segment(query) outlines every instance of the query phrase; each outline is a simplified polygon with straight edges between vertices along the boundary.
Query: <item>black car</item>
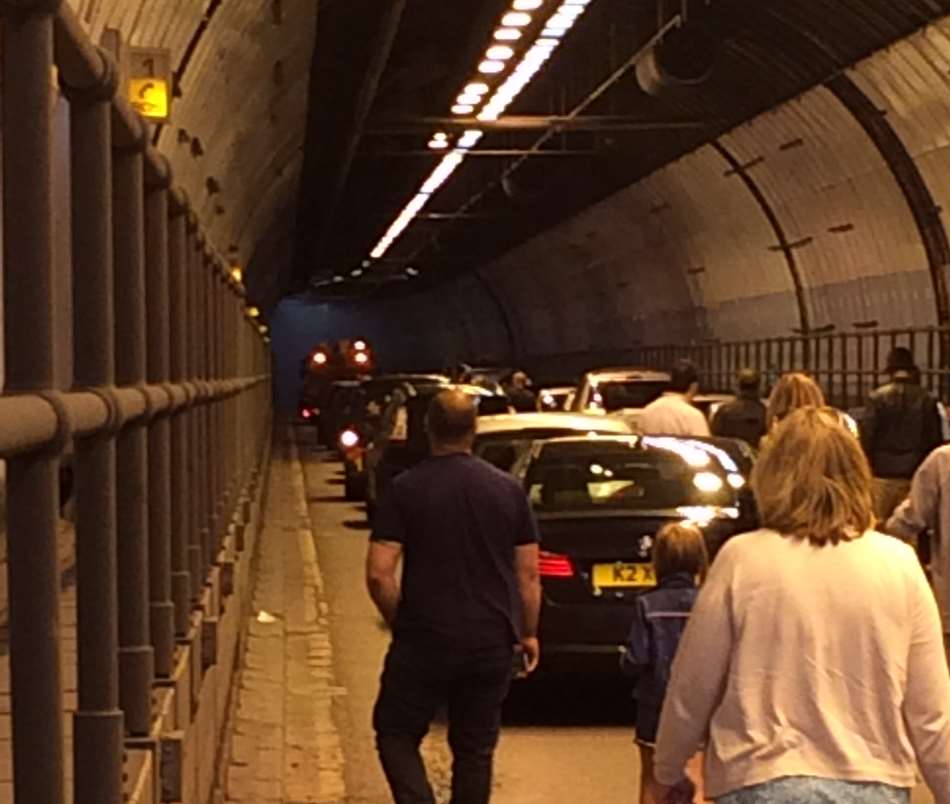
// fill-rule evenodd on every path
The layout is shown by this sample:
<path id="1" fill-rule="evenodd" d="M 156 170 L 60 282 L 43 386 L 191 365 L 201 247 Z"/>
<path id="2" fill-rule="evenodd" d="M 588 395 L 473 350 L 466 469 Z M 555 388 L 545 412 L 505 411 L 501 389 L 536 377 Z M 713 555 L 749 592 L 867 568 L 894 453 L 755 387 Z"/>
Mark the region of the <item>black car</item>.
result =
<path id="1" fill-rule="evenodd" d="M 452 388 L 463 391 L 475 400 L 480 416 L 494 415 L 511 412 L 507 398 L 480 387 L 468 385 L 407 386 L 394 392 L 365 455 L 367 478 L 366 495 L 367 511 L 372 515 L 381 496 L 394 477 L 421 462 L 430 455 L 428 439 L 425 428 L 425 417 L 432 398 L 445 389 Z"/>
<path id="2" fill-rule="evenodd" d="M 383 419 L 383 414 L 397 390 L 409 394 L 413 388 L 439 387 L 448 384 L 448 379 L 441 375 L 427 374 L 391 374 L 365 380 L 360 384 L 357 398 L 339 422 L 334 444 L 341 457 L 345 473 L 345 499 L 353 501 L 365 499 L 367 486 L 366 451 L 372 442 Z"/>
<path id="3" fill-rule="evenodd" d="M 634 598 L 657 584 L 651 556 L 655 533 L 667 522 L 690 520 L 702 527 L 712 557 L 729 537 L 755 526 L 745 490 L 753 456 L 744 443 L 725 439 L 691 439 L 675 437 L 610 436 L 560 439 L 537 443 L 530 454 L 515 470 L 522 479 L 538 519 L 541 536 L 541 568 L 543 599 L 540 636 L 546 668 L 575 670 L 599 667 L 616 673 L 617 658 L 630 630 Z"/>

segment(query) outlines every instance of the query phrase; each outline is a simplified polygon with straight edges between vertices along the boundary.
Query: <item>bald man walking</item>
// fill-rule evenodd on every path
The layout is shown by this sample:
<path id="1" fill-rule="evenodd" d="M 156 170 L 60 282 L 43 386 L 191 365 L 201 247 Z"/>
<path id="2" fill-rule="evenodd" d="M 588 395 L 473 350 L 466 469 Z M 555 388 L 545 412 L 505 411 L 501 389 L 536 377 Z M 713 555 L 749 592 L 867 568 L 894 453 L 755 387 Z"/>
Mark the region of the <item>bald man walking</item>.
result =
<path id="1" fill-rule="evenodd" d="M 396 804 L 434 804 L 435 800 L 418 747 L 438 711 L 447 706 L 449 743 L 454 757 L 451 804 L 486 804 L 490 799 L 493 757 L 501 725 L 501 710 L 517 660 L 529 674 L 540 660 L 537 633 L 540 604 L 537 527 L 522 486 L 511 476 L 472 455 L 477 413 L 469 396 L 457 391 L 444 391 L 432 401 L 426 418 L 432 457 L 396 478 L 377 510 L 367 561 L 367 584 L 374 603 L 394 632 L 374 713 L 378 752 Z M 401 587 L 397 576 L 400 562 L 403 566 Z"/>

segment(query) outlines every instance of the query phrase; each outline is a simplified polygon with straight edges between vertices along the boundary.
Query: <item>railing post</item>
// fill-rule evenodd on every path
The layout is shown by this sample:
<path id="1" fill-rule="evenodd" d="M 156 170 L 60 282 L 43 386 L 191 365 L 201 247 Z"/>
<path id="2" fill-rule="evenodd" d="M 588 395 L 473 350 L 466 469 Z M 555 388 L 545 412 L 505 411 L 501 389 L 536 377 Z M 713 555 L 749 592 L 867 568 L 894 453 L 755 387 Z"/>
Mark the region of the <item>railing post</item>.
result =
<path id="1" fill-rule="evenodd" d="M 146 430 L 141 422 L 133 422 L 120 432 L 117 443 L 120 699 L 129 734 L 146 735 L 150 729 L 154 656 L 149 633 L 149 568 L 147 450 Z M 145 305 L 144 180 L 143 150 L 147 140 L 143 123 L 138 146 L 114 149 L 114 225 L 116 349 L 116 381 L 121 386 L 142 386 L 145 379 L 146 357 Z"/>
<path id="2" fill-rule="evenodd" d="M 189 483 L 188 440 L 190 409 L 186 408 L 175 413 L 170 420 L 171 434 L 171 551 L 172 593 L 175 609 L 175 635 L 180 640 L 186 639 L 190 626 L 192 582 L 189 566 L 189 543 L 191 521 L 189 507 L 193 486 Z M 169 316 L 174 325 L 169 328 L 170 348 L 170 375 L 173 383 L 183 383 L 190 379 L 187 366 L 187 349 L 189 329 L 186 275 L 187 266 L 186 243 L 187 210 L 183 199 L 171 206 L 169 228 Z"/>
<path id="3" fill-rule="evenodd" d="M 189 544 L 188 548 L 192 604 L 197 605 L 200 600 L 204 582 L 202 539 L 203 505 L 200 441 L 201 436 L 200 421 L 202 400 L 199 392 L 189 412 L 187 431 L 188 436 L 189 494 Z M 190 380 L 198 389 L 200 372 L 198 359 L 200 310 L 197 294 L 197 282 L 195 264 L 198 247 L 197 219 L 192 211 L 188 219 L 188 236 L 186 252 L 185 277 L 187 308 L 187 369 Z"/>
<path id="4" fill-rule="evenodd" d="M 110 428 L 101 434 L 76 441 L 75 467 L 76 499 L 78 707 L 73 719 L 74 800 L 119 804 L 123 801 L 123 748 L 124 718 L 119 706 L 118 656 L 118 599 L 115 428 Z M 71 136 L 74 382 L 77 389 L 98 389 L 106 395 L 115 383 L 114 360 L 112 158 L 111 103 L 117 84 L 116 68 L 104 51 L 99 51 L 103 69 L 96 86 L 77 88 L 63 86 L 70 103 Z"/>
<path id="5" fill-rule="evenodd" d="M 150 636 L 154 652 L 155 672 L 158 677 L 168 678 L 172 675 L 174 658 L 175 614 L 172 599 L 171 562 L 171 484 L 170 425 L 168 416 L 163 414 L 151 419 L 148 429 L 148 471 Z M 169 257 L 168 196 L 171 175 L 169 165 L 162 159 L 165 173 L 148 184 L 146 195 L 146 268 L 147 382 L 152 385 L 161 385 L 169 382 L 169 336 L 170 324 L 168 262 Z"/>
<path id="6" fill-rule="evenodd" d="M 6 392 L 45 391 L 53 386 L 53 301 L 52 118 L 53 14 L 59 2 L 17 3 L 32 9 L 3 6 L 2 37 L 4 121 L 3 125 L 4 309 Z M 7 463 L 8 580 L 14 797 L 17 804 L 62 804 L 64 797 L 64 759 L 60 643 L 58 536 L 58 455 L 46 451 L 15 458 Z"/>

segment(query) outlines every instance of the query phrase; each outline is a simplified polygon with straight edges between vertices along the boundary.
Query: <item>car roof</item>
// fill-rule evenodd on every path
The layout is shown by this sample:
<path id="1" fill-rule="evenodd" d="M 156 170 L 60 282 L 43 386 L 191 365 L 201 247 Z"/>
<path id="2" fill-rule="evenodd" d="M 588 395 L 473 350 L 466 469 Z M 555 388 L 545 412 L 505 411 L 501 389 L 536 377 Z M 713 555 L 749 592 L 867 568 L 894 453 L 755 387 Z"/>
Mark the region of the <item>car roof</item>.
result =
<path id="1" fill-rule="evenodd" d="M 610 449 L 625 446 L 638 446 L 648 449 L 654 448 L 669 452 L 679 452 L 685 454 L 693 450 L 698 450 L 717 458 L 722 467 L 731 471 L 740 471 L 737 462 L 748 461 L 751 468 L 752 450 L 745 443 L 735 439 L 668 435 L 599 435 L 594 437 L 565 436 L 537 442 L 534 449 L 545 452 L 563 450 L 568 453 L 572 447 L 589 449 L 592 444 Z"/>
<path id="2" fill-rule="evenodd" d="M 554 394 L 563 393 L 565 394 L 570 393 L 576 390 L 576 386 L 568 385 L 559 385 L 555 386 L 541 386 L 539 390 L 540 393 L 549 393 Z"/>
<path id="3" fill-rule="evenodd" d="M 530 412 L 528 413 L 502 414 L 481 417 L 478 422 L 478 435 L 488 434 L 557 428 L 585 433 L 595 431 L 599 433 L 621 434 L 631 434 L 631 429 L 624 420 L 597 415 L 563 412 Z"/>
<path id="4" fill-rule="evenodd" d="M 585 376 L 590 380 L 596 380 L 602 382 L 630 380 L 655 381 L 667 382 L 672 378 L 668 372 L 642 367 L 612 367 L 588 371 Z"/>

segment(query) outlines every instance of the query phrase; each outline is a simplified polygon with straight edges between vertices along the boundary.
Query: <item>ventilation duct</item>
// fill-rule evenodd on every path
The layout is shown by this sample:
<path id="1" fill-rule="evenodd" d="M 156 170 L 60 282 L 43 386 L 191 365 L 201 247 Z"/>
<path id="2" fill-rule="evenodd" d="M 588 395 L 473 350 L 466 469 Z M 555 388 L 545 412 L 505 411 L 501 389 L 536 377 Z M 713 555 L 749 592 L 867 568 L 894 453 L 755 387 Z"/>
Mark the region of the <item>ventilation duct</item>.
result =
<path id="1" fill-rule="evenodd" d="M 696 20 L 690 20 L 669 33 L 638 62 L 636 72 L 638 83 L 647 94 L 658 97 L 688 92 L 704 84 L 712 74 L 719 50 L 719 39 Z"/>

